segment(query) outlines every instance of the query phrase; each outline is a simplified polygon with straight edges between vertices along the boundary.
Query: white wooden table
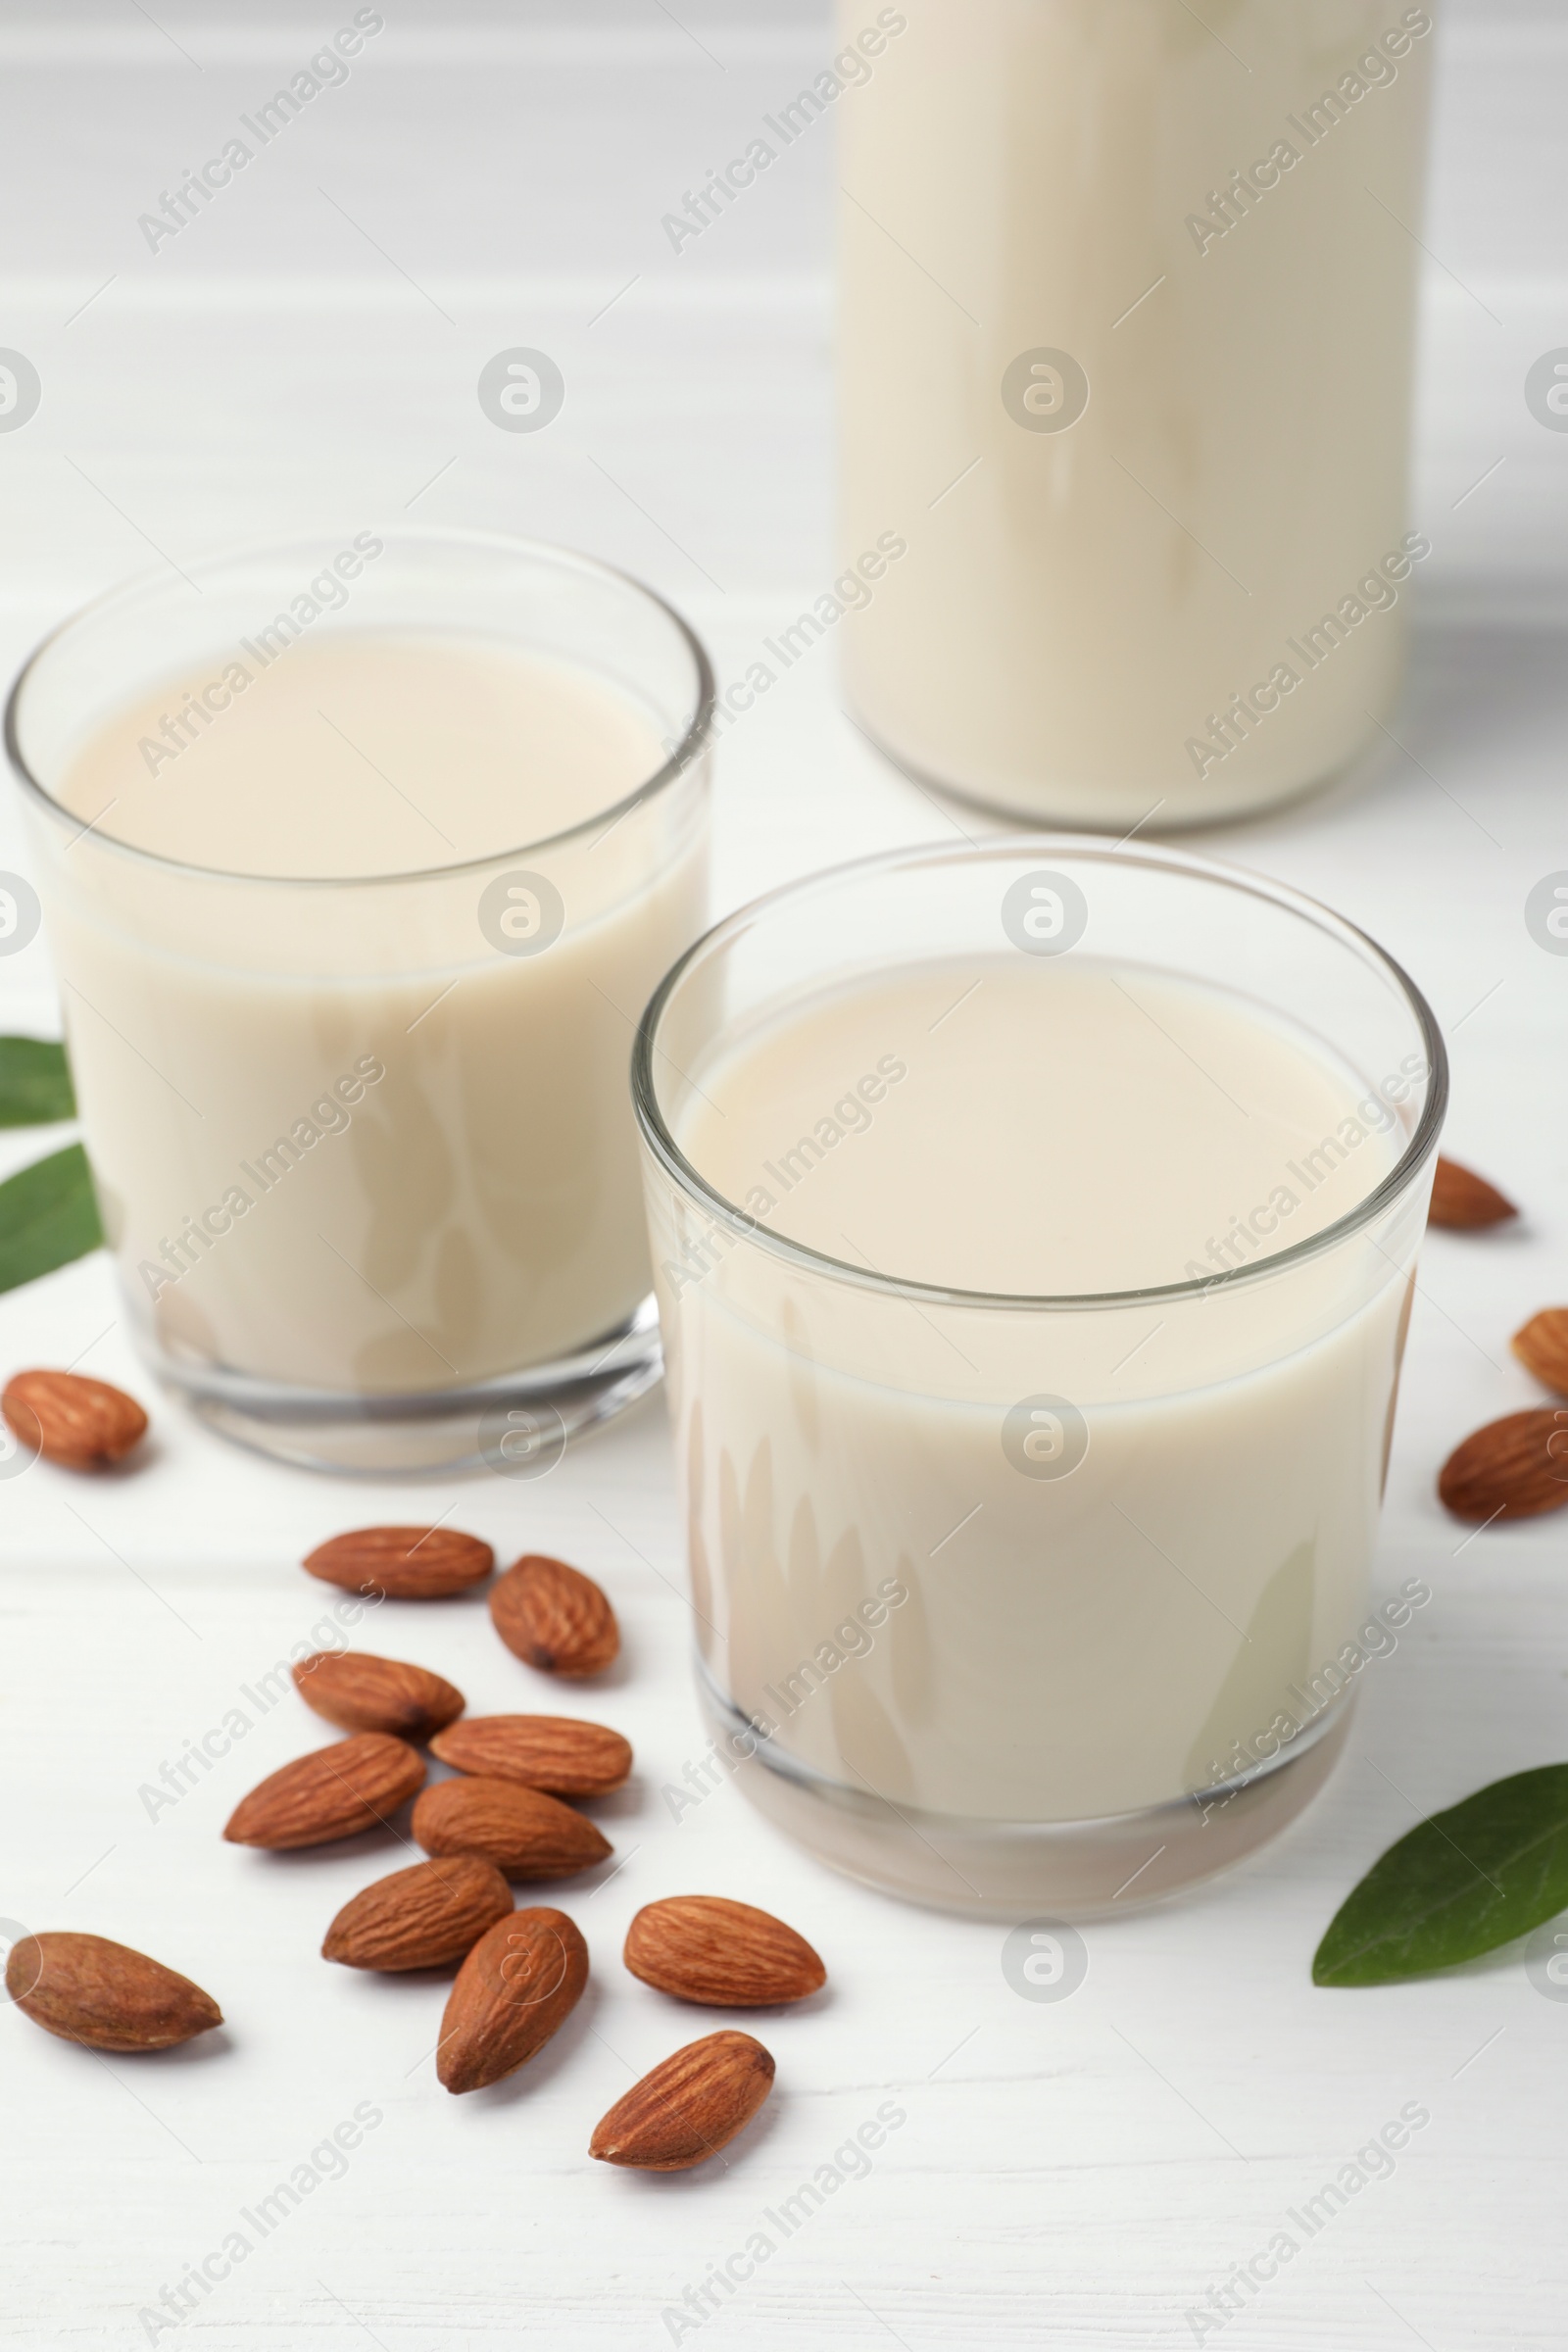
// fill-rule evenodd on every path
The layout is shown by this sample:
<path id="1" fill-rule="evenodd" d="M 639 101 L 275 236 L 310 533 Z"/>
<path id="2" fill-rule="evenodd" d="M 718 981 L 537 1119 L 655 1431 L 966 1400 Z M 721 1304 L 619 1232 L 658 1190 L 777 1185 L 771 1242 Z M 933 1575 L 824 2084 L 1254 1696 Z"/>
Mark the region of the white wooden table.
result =
<path id="1" fill-rule="evenodd" d="M 668 1446 L 658 1398 L 534 1486 L 478 1476 L 410 1492 L 292 1475 L 209 1441 L 164 1402 L 142 1466 L 97 1483 L 39 1466 L 0 1488 L 0 1726 L 8 1798 L 0 1913 L 108 1934 L 168 1958 L 218 1993 L 230 2025 L 181 2053 L 105 2062 L 0 2013 L 2 2334 L 22 2348 L 178 2342 L 427 2352 L 516 2341 L 588 2352 L 690 2340 L 740 2349 L 1174 2346 L 1234 2267 L 1290 2230 L 1300 2250 L 1219 2327 L 1228 2352 L 1427 2344 L 1435 2352 L 1563 2344 L 1568 2007 L 1536 1991 L 1517 1952 L 1402 1989 L 1316 1992 L 1307 1972 L 1319 1931 L 1362 1868 L 1421 1812 L 1568 1748 L 1568 1556 L 1554 1522 L 1464 1537 L 1435 1506 L 1434 1470 L 1460 1433 L 1536 1395 L 1505 1344 L 1527 1312 L 1568 1295 L 1568 1107 L 1560 1060 L 1568 965 L 1532 945 L 1521 909 L 1538 877 L 1566 866 L 1568 443 L 1526 413 L 1524 369 L 1568 335 L 1560 149 L 1568 46 L 1547 10 L 1466 4 L 1445 27 L 1414 519 L 1435 542 L 1410 697 L 1393 743 L 1343 790 L 1210 845 L 1330 899 L 1407 962 L 1448 1026 L 1456 1080 L 1449 1142 L 1527 1204 L 1521 1230 L 1489 1241 L 1432 1240 L 1414 1323 L 1377 1582 L 1425 1576 L 1435 1597 L 1367 1680 L 1348 1759 L 1297 1832 L 1242 1874 L 1179 1906 L 1088 1929 L 1089 1976 L 1068 2001 L 1027 2002 L 1003 1978 L 1001 1929 L 904 1909 L 836 1880 L 787 1846 L 727 1788 L 674 1818 L 660 1793 L 700 1751 Z M 145 562 L 322 517 L 493 524 L 581 544 L 641 571 L 692 612 L 727 676 L 829 577 L 829 142 L 804 138 L 735 213 L 674 257 L 659 218 L 808 75 L 828 38 L 814 9 L 666 11 L 658 0 L 448 14 L 398 5 L 354 67 L 174 240 L 149 253 L 135 219 L 354 12 L 271 24 L 242 8 L 17 5 L 0 27 L 0 148 L 12 270 L 0 336 L 40 369 L 40 413 L 0 446 L 0 655 L 8 670 L 62 611 Z M 394 1840 L 280 1859 L 222 1846 L 218 1831 L 243 1789 L 318 1735 L 292 1694 L 264 1711 L 245 1696 L 331 1604 L 296 1562 L 325 1532 L 416 1509 L 581 1562 L 608 1586 L 627 1633 L 625 1667 L 592 1704 L 637 1744 L 638 1780 L 602 1812 L 623 1867 L 564 1896 L 591 1941 L 595 1987 L 550 2052 L 506 2088 L 457 2102 L 433 2081 L 440 1984 L 351 1976 L 315 1956 L 325 1922 L 353 1888 L 406 1858 Z M 641 1902 L 677 1889 L 727 1891 L 777 1908 L 823 1949 L 830 1992 L 764 2025 L 779 2090 L 729 2165 L 661 2180 L 589 2164 L 589 2127 L 645 2065 L 705 2027 L 621 1972 L 618 1939 Z M 883 767 L 839 712 L 828 645 L 728 734 L 716 815 L 721 907 L 795 872 L 956 822 Z M 101 1258 L 0 1298 L 0 1367 L 71 1361 L 145 1393 Z M 383 1608 L 361 1640 L 447 1672 L 482 1710 L 552 1703 L 553 1690 L 501 1651 L 479 1602 Z M 557 356 L 569 402 L 548 433 L 498 433 L 473 397 L 482 362 L 519 343 Z M 1311 2239 L 1288 2219 L 1409 2102 L 1431 2119 Z M 906 2119 L 790 2234 L 769 2218 L 889 2101 Z M 56 1029 L 43 945 L 0 965 L 0 1026 Z M 236 1748 L 161 1808 L 141 1792 L 236 1706 L 255 1719 Z M 159 2298 L 240 2229 L 252 2245 L 173 2328 Z M 266 2234 L 240 2218 L 284 2180 L 310 2180 Z M 355 2110 L 379 2117 L 344 2163 L 317 2151 Z M 0 866 L 26 861 L 11 804 L 0 810 Z M 58 1139 L 5 1137 L 1 1173 Z M 733 2292 L 700 2283 L 732 2255 Z"/>

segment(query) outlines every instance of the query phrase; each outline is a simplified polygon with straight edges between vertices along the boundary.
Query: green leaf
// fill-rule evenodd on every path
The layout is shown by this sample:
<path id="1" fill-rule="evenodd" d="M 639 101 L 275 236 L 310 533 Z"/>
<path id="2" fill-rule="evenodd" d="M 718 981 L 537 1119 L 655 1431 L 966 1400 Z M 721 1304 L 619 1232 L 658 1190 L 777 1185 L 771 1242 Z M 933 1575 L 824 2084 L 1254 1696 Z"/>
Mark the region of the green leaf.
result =
<path id="1" fill-rule="evenodd" d="M 85 1154 L 80 1145 L 74 1145 L 26 1167 L 0 1186 L 0 1293 L 21 1285 L 87 1253 L 102 1243 L 103 1237 Z"/>
<path id="2" fill-rule="evenodd" d="M 21 1036 L 0 1036 L 0 1128 L 63 1121 L 76 1116 L 74 1097 L 63 1045 Z"/>
<path id="3" fill-rule="evenodd" d="M 1318 1984 L 1348 1985 L 1385 1983 L 1454 1965 L 1504 1944 L 1568 1907 L 1568 1764 L 1554 1764 L 1505 1778 L 1421 1823 L 1386 1852 L 1342 1905 L 1315 1953 L 1312 1975 Z"/>

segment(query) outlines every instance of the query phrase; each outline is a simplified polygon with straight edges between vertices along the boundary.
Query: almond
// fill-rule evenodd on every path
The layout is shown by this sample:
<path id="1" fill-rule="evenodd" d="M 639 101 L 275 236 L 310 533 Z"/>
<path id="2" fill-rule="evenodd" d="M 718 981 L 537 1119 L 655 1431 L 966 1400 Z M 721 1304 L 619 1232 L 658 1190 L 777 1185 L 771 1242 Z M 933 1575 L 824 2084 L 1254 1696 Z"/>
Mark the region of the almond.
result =
<path id="1" fill-rule="evenodd" d="M 1519 1213 L 1511 1202 L 1486 1180 L 1458 1162 L 1440 1156 L 1437 1163 L 1428 1220 L 1432 1225 L 1456 1230 L 1479 1230 L 1512 1218 Z"/>
<path id="2" fill-rule="evenodd" d="M 308 1572 L 319 1579 L 369 1597 L 407 1599 L 444 1598 L 466 1591 L 487 1578 L 494 1566 L 493 1548 L 476 1538 L 452 1529 L 393 1526 L 364 1529 L 339 1535 L 314 1549 L 302 1563 Z"/>
<path id="3" fill-rule="evenodd" d="M 643 1982 L 679 1999 L 720 2006 L 758 2007 L 797 2001 L 818 1990 L 826 1981 L 826 1970 L 813 1948 L 793 1930 L 767 1912 L 728 1898 L 686 1896 L 666 1898 L 643 1908 L 630 1923 L 623 1953 L 625 1967 Z"/>
<path id="4" fill-rule="evenodd" d="M 474 1855 L 454 1855 L 398 1871 L 363 1889 L 334 1917 L 322 1945 L 322 1957 L 351 1967 L 387 1973 L 444 1966 L 462 1958 L 496 1922 L 511 1915 L 514 1903 L 507 1882 L 494 1865 Z"/>
<path id="5" fill-rule="evenodd" d="M 1560 1395 L 1568 1397 L 1568 1308 L 1549 1308 L 1538 1312 L 1513 1337 L 1511 1344 L 1515 1355 L 1541 1383 Z"/>
<path id="6" fill-rule="evenodd" d="M 448 2091 L 460 2094 L 498 2082 L 531 2058 L 553 2035 L 579 1999 L 588 1977 L 588 1951 L 577 1926 L 561 1911 L 543 1907 L 517 1910 L 492 1927 L 471 1949 L 460 1970 L 445 2008 L 437 2056 L 437 2077 Z"/>
<path id="7" fill-rule="evenodd" d="M 581 1572 L 548 1555 L 523 1555 L 501 1577 L 490 1594 L 491 1617 L 503 1642 L 516 1656 L 540 1670 L 578 1680 L 599 1674 L 614 1660 L 620 1644 L 613 1609 L 599 1586 Z"/>
<path id="8" fill-rule="evenodd" d="M 564 1796 L 603 1795 L 624 1785 L 631 1770 L 632 1752 L 629 1742 L 618 1733 L 591 1722 L 542 1715 L 512 1714 L 467 1719 L 443 1730 L 431 1742 L 433 1754 L 462 1773 L 489 1777 Z"/>
<path id="9" fill-rule="evenodd" d="M 512 1880 L 553 1880 L 592 1868 L 613 1849 L 592 1822 L 553 1796 L 498 1779 L 466 1778 L 439 1782 L 424 1791 L 414 1808 L 413 1837 L 430 1855 L 476 1854 L 489 1859 Z"/>
<path id="10" fill-rule="evenodd" d="M 405 1741 L 379 1734 L 364 1734 L 298 1758 L 268 1777 L 241 1801 L 222 1832 L 227 1841 L 281 1851 L 323 1843 L 385 1824 L 398 1807 L 423 1785 L 427 1771 L 421 1758 Z"/>
<path id="11" fill-rule="evenodd" d="M 223 2022 L 218 2004 L 190 1980 L 138 1951 L 96 1936 L 70 1931 L 21 1936 L 12 1946 L 6 1969 L 6 1992 L 28 2019 L 60 2037 L 105 2051 L 133 2053 L 177 2045 Z"/>
<path id="12" fill-rule="evenodd" d="M 1568 1504 L 1568 1407 L 1541 1407 L 1520 1411 L 1494 1421 L 1474 1432 L 1451 1453 L 1439 1478 L 1440 1500 L 1456 1516 L 1467 1521 L 1486 1522 L 1538 1515 Z"/>
<path id="13" fill-rule="evenodd" d="M 774 2081 L 775 2065 L 770 2053 L 749 2034 L 725 2030 L 684 2046 L 649 2073 L 611 2109 L 596 2128 L 590 2145 L 590 2156 L 620 2166 L 666 2172 L 688 2169 L 713 2155 L 732 2139 L 764 2102 Z"/>
<path id="14" fill-rule="evenodd" d="M 365 1653 L 319 1651 L 293 1668 L 293 1679 L 304 1701 L 326 1720 L 349 1732 L 380 1732 L 418 1741 L 443 1729 L 461 1714 L 466 1703 L 463 1694 L 438 1675 L 416 1666 Z"/>
<path id="15" fill-rule="evenodd" d="M 148 1427 L 147 1414 L 134 1398 L 109 1384 L 69 1372 L 30 1370 L 14 1375 L 0 1395 L 0 1413 L 22 1444 L 59 1464 L 77 1469 L 96 1469 L 119 1462 L 137 1445 Z"/>

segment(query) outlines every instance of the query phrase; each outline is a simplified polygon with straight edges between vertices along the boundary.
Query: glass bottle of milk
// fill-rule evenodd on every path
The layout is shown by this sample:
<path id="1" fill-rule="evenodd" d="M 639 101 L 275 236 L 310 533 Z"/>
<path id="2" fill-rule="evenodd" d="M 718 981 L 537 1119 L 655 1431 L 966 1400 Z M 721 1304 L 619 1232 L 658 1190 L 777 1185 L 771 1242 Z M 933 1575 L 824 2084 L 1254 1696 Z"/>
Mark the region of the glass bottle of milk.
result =
<path id="1" fill-rule="evenodd" d="M 1398 692 L 1411 582 L 1431 544 L 1406 505 L 1408 418 L 1432 13 L 1393 0 L 903 0 L 895 10 L 841 0 L 842 561 L 867 583 L 844 629 L 849 702 L 861 724 L 913 775 L 1010 812 L 1118 831 L 1150 816 L 1157 829 L 1231 817 L 1283 801 L 1341 771 L 1377 734 Z"/>

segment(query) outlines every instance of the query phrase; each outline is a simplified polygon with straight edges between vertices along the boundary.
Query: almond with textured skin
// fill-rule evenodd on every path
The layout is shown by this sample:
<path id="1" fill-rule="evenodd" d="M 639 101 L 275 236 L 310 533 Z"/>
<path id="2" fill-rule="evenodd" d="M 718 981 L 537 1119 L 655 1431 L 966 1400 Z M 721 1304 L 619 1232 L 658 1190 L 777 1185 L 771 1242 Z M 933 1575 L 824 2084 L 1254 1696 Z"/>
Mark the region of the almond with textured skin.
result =
<path id="1" fill-rule="evenodd" d="M 472 1855 L 452 1855 L 398 1871 L 363 1889 L 334 1917 L 322 1945 L 322 1957 L 351 1967 L 386 1973 L 440 1967 L 463 1958 L 495 1923 L 512 1914 L 513 1898 L 505 1879 L 492 1863 Z"/>
<path id="2" fill-rule="evenodd" d="M 767 1912 L 734 1900 L 708 1896 L 670 1897 L 644 1907 L 631 1922 L 623 1951 L 624 1966 L 643 1982 L 677 1998 L 715 2006 L 761 2007 L 800 2000 L 821 1988 L 827 1973 L 816 1951 L 793 1930 Z"/>
<path id="3" fill-rule="evenodd" d="M 630 1774 L 633 1750 L 620 1734 L 591 1722 L 550 1716 L 514 1714 L 466 1719 L 444 1730 L 431 1742 L 433 1754 L 462 1773 L 504 1780 L 563 1796 L 600 1795 L 621 1788 Z"/>
<path id="4" fill-rule="evenodd" d="M 437 2055 L 437 2077 L 448 2091 L 461 2094 L 497 2082 L 525 2063 L 550 2039 L 579 1999 L 588 1977 L 588 1952 L 576 1924 L 557 1909 L 542 1907 L 517 1910 L 497 1924 L 474 1945 L 461 1968 L 446 2006 Z"/>
<path id="5" fill-rule="evenodd" d="M 124 2053 L 162 2049 L 184 2042 L 223 2022 L 218 2004 L 190 1980 L 136 1950 L 96 1936 L 67 1931 L 21 1936 L 12 1946 L 6 1969 L 6 1989 L 13 2003 L 33 2022 L 58 2036 L 101 2050 Z"/>
<path id="6" fill-rule="evenodd" d="M 596 2128 L 590 2145 L 591 2156 L 619 2166 L 666 2172 L 690 2169 L 717 2152 L 743 2129 L 768 2096 L 776 2070 L 770 2053 L 749 2034 L 725 2030 L 682 2047 L 647 2075 L 611 2109 Z"/>
<path id="7" fill-rule="evenodd" d="M 320 1651 L 293 1667 L 293 1680 L 304 1701 L 326 1720 L 350 1732 L 381 1732 L 414 1740 L 423 1740 L 453 1722 L 466 1704 L 462 1693 L 438 1675 L 409 1663 L 386 1659 L 368 1653 Z"/>
<path id="8" fill-rule="evenodd" d="M 594 1823 L 553 1796 L 498 1779 L 465 1778 L 439 1782 L 424 1791 L 416 1805 L 411 1825 L 415 1838 L 430 1855 L 476 1854 L 490 1860 L 511 1879 L 524 1881 L 563 1879 L 595 1866 L 613 1850 Z"/>
<path id="9" fill-rule="evenodd" d="M 490 1596 L 491 1617 L 503 1642 L 518 1658 L 540 1670 L 575 1680 L 597 1675 L 612 1663 L 619 1649 L 618 1628 L 612 1606 L 599 1586 L 581 1572 L 548 1555 L 523 1555 L 498 1581 Z"/>
<path id="10" fill-rule="evenodd" d="M 1443 1468 L 1439 1482 L 1439 1497 L 1449 1511 L 1465 1521 L 1482 1522 L 1539 1515 L 1568 1505 L 1568 1407 L 1541 1407 L 1509 1414 L 1477 1430 L 1456 1448 Z"/>
<path id="11" fill-rule="evenodd" d="M 363 1734 L 294 1760 L 267 1778 L 242 1800 L 225 1827 L 222 1837 L 229 1841 L 277 1851 L 324 1843 L 385 1824 L 400 1805 L 423 1786 L 427 1771 L 421 1758 L 405 1741 L 380 1734 Z"/>
<path id="12" fill-rule="evenodd" d="M 329 1540 L 311 1552 L 302 1564 L 312 1576 L 368 1597 L 404 1599 L 445 1598 L 467 1591 L 489 1576 L 494 1566 L 493 1548 L 476 1538 L 452 1529 L 388 1526 L 352 1531 Z"/>
<path id="13" fill-rule="evenodd" d="M 79 1469 L 97 1469 L 120 1462 L 139 1443 L 148 1426 L 147 1414 L 135 1399 L 112 1385 L 74 1373 L 31 1369 L 13 1376 L 0 1396 L 0 1413 L 20 1441 L 31 1450 L 60 1465 Z"/>
<path id="14" fill-rule="evenodd" d="M 1440 1156 L 1437 1163 L 1428 1221 L 1435 1226 L 1456 1230 L 1479 1230 L 1514 1218 L 1518 1212 L 1512 1203 L 1495 1188 L 1462 1164 Z"/>
<path id="15" fill-rule="evenodd" d="M 1561 1396 L 1568 1396 L 1568 1308 L 1548 1308 L 1536 1314 L 1513 1337 L 1511 1344 L 1514 1354 L 1541 1383 Z"/>

